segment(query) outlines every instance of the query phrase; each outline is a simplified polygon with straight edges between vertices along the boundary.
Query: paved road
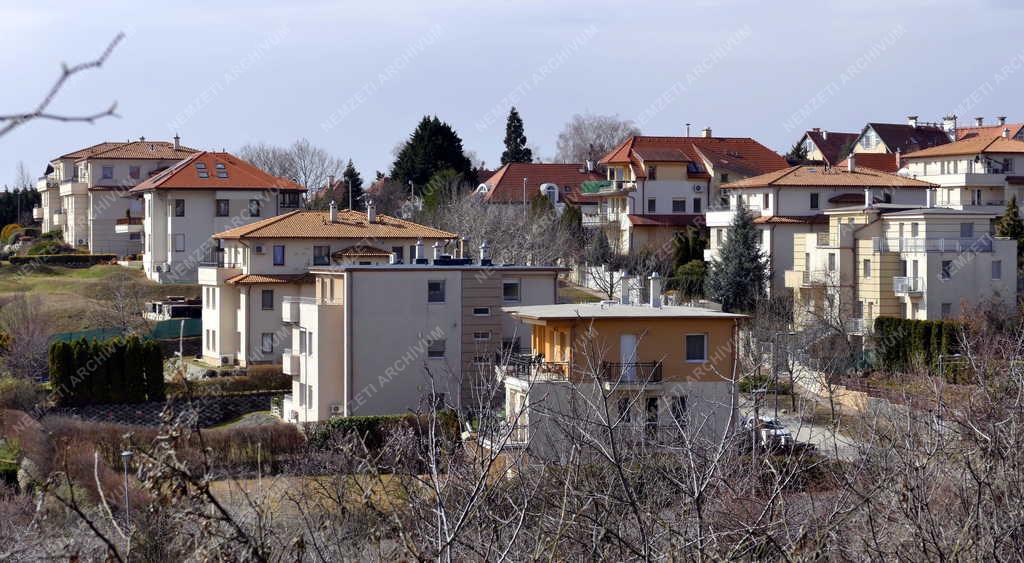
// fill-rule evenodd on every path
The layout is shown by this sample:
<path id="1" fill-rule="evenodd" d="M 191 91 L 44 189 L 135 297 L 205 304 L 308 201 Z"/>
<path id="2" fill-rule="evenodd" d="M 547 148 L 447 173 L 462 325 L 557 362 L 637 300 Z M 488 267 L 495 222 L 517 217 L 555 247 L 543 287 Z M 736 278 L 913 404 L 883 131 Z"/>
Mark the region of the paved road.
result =
<path id="1" fill-rule="evenodd" d="M 840 431 L 835 433 L 829 425 L 806 422 L 802 420 L 800 414 L 789 411 L 788 407 L 790 403 L 787 397 L 784 408 L 781 398 L 778 420 L 793 434 L 795 441 L 813 444 L 821 454 L 835 457 L 838 451 L 838 459 L 847 460 L 857 459 L 858 451 L 857 441 Z M 741 396 L 740 407 L 740 412 L 743 419 L 753 415 L 753 405 L 749 398 Z M 761 408 L 761 416 L 774 416 L 774 403 L 770 402 Z"/>

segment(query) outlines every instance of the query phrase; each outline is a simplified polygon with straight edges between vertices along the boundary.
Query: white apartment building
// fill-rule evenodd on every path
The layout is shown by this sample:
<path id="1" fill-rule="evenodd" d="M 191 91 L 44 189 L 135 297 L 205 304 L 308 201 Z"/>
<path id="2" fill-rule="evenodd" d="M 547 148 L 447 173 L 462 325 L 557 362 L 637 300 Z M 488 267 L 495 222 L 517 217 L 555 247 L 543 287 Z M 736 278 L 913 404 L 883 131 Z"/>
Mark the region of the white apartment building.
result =
<path id="1" fill-rule="evenodd" d="M 704 214 L 722 204 L 721 185 L 785 168 L 788 164 L 782 157 L 753 139 L 713 137 L 710 129 L 705 129 L 701 137 L 664 137 L 632 136 L 599 161 L 607 169 L 605 181 L 584 183 L 583 195 L 597 198 L 598 204 L 583 213 L 583 226 L 604 229 L 613 247 L 622 253 L 635 252 L 645 247 L 656 248 L 669 242 L 674 234 L 689 227 L 703 228 Z"/>
<path id="2" fill-rule="evenodd" d="M 298 209 L 305 189 L 290 180 L 272 176 L 253 165 L 229 153 L 203 151 L 194 154 L 131 189 L 130 194 L 142 199 L 144 216 L 142 230 L 144 240 L 143 265 L 148 278 L 161 283 L 195 283 L 200 262 L 219 259 L 214 234 Z"/>
<path id="3" fill-rule="evenodd" d="M 293 390 L 282 402 L 285 419 L 300 422 L 323 420 L 336 416 L 395 414 L 421 410 L 432 399 L 449 407 L 464 410 L 490 409 L 504 398 L 485 394 L 492 386 L 494 353 L 502 349 L 518 350 L 521 342 L 530 342 L 530 328 L 502 313 L 501 306 L 517 304 L 551 304 L 557 301 L 557 276 L 561 269 L 551 267 L 492 265 L 486 257 L 480 263 L 445 257 L 438 249 L 432 261 L 414 264 L 338 265 L 312 269 L 313 283 L 308 294 L 285 297 L 281 312 L 282 320 L 292 328 L 292 346 L 283 357 L 284 372 L 293 375 Z"/>
<path id="4" fill-rule="evenodd" d="M 198 267 L 198 282 L 202 286 L 203 308 L 203 359 L 214 365 L 245 365 L 263 363 L 282 364 L 282 353 L 293 348 L 291 326 L 283 324 L 282 313 L 286 296 L 298 298 L 315 294 L 310 269 L 338 264 L 389 264 L 393 255 L 400 260 L 406 256 L 413 257 L 418 244 L 432 248 L 435 244 L 446 245 L 458 235 L 384 215 L 377 215 L 371 201 L 366 212 L 339 211 L 334 207 L 329 211 L 296 210 L 216 234 L 217 258 Z"/>
<path id="5" fill-rule="evenodd" d="M 915 206 L 926 204 L 927 189 L 933 185 L 923 181 L 856 166 L 856 155 L 851 155 L 847 168 L 802 165 L 724 185 L 723 189 L 728 190 L 729 209 L 708 212 L 707 216 L 710 238 L 705 254 L 706 262 L 719 259 L 719 251 L 727 236 L 738 206 L 742 205 L 753 215 L 755 224 L 761 232 L 761 249 L 768 258 L 771 274 L 770 291 L 777 292 L 785 289 L 785 271 L 793 269 L 794 239 L 798 233 L 825 233 L 828 227 L 827 210 L 857 204 L 891 203 Z"/>
<path id="6" fill-rule="evenodd" d="M 45 176 L 39 179 L 37 189 L 41 195 L 41 206 L 34 216 L 42 222 L 42 232 L 59 230 L 67 244 L 96 253 L 109 253 L 122 256 L 142 252 L 141 222 L 142 218 L 141 203 L 127 193 L 132 187 L 194 153 L 194 149 L 180 145 L 180 139 L 176 136 L 173 142 L 139 140 L 123 142 L 105 142 L 60 156 L 48 164 Z"/>

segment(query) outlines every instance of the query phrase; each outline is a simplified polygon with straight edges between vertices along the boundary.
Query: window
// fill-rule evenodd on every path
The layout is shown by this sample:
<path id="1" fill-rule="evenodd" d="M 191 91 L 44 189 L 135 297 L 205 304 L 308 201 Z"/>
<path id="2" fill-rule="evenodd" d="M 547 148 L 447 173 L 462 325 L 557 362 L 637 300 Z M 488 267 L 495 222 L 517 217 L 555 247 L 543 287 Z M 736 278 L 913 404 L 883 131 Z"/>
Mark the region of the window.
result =
<path id="1" fill-rule="evenodd" d="M 185 199 L 174 199 L 174 217 L 185 217 Z"/>
<path id="2" fill-rule="evenodd" d="M 918 237 L 919 235 L 919 224 L 915 222 L 911 224 L 911 236 L 914 237 Z"/>
<path id="3" fill-rule="evenodd" d="M 428 346 L 428 352 L 427 354 L 428 358 L 445 358 L 445 340 L 441 339 L 435 341 L 431 341 Z"/>
<path id="4" fill-rule="evenodd" d="M 948 260 L 941 261 L 941 267 L 940 278 L 943 280 L 950 280 L 951 276 L 952 261 Z"/>
<path id="5" fill-rule="evenodd" d="M 724 184 L 729 182 L 729 174 L 724 172 L 720 174 L 720 182 Z"/>
<path id="6" fill-rule="evenodd" d="M 907 302 L 900 302 L 900 317 L 904 319 L 909 319 L 909 310 Z"/>
<path id="7" fill-rule="evenodd" d="M 631 421 L 631 411 L 630 398 L 626 397 L 621 397 L 618 401 L 617 405 L 619 414 L 622 421 L 627 423 Z"/>
<path id="8" fill-rule="evenodd" d="M 391 249 L 392 254 L 393 254 L 399 263 L 404 262 L 404 247 L 400 246 L 393 246 Z"/>
<path id="9" fill-rule="evenodd" d="M 273 353 L 273 333 L 261 333 L 261 352 L 265 354 Z"/>
<path id="10" fill-rule="evenodd" d="M 490 331 L 479 331 L 473 333 L 473 337 L 475 342 L 485 342 L 490 340 Z"/>
<path id="11" fill-rule="evenodd" d="M 762 209 L 768 209 L 770 206 L 770 194 L 764 193 L 766 194 L 762 194 Z"/>
<path id="12" fill-rule="evenodd" d="M 280 194 L 280 204 L 282 208 L 295 208 L 299 207 L 300 199 L 300 194 L 296 192 L 286 192 Z"/>
<path id="13" fill-rule="evenodd" d="M 490 307 L 474 307 L 473 310 L 473 316 L 490 316 Z"/>
<path id="14" fill-rule="evenodd" d="M 113 179 L 113 166 L 102 166 L 101 172 L 102 174 L 102 179 Z"/>
<path id="15" fill-rule="evenodd" d="M 519 302 L 521 298 L 520 291 L 520 280 L 503 280 L 503 300 L 506 302 Z"/>
<path id="16" fill-rule="evenodd" d="M 1011 158 L 1003 158 L 1003 173 L 1013 172 L 1014 168 L 1014 160 Z"/>
<path id="17" fill-rule="evenodd" d="M 200 162 L 195 164 L 196 169 L 198 178 L 205 179 L 209 178 L 209 173 L 205 163 Z"/>
<path id="18" fill-rule="evenodd" d="M 702 200 L 698 197 L 693 198 L 693 213 L 702 213 Z"/>
<path id="19" fill-rule="evenodd" d="M 441 303 L 445 302 L 445 280 L 432 280 L 428 282 L 428 303 Z"/>
<path id="20" fill-rule="evenodd" d="M 299 352 L 301 356 L 307 354 L 307 338 L 305 329 L 300 329 L 299 338 Z"/>
<path id="21" fill-rule="evenodd" d="M 178 233 L 173 235 L 173 242 L 174 252 L 185 252 L 185 237 L 184 233 Z"/>
<path id="22" fill-rule="evenodd" d="M 330 265 L 330 246 L 313 246 L 313 265 Z"/>
<path id="23" fill-rule="evenodd" d="M 658 180 L 657 179 L 657 166 L 653 165 L 649 166 L 648 167 L 648 179 L 654 181 Z"/>
<path id="24" fill-rule="evenodd" d="M 991 277 L 993 280 L 997 280 L 1001 279 L 1001 260 L 993 260 L 991 266 Z"/>
<path id="25" fill-rule="evenodd" d="M 974 227 L 973 223 L 960 223 L 960 238 L 968 239 L 973 238 L 974 234 Z"/>
<path id="26" fill-rule="evenodd" d="M 685 346 L 686 362 L 691 363 L 702 363 L 706 361 L 707 351 L 707 339 L 706 334 L 688 334 L 685 338 Z"/>
<path id="27" fill-rule="evenodd" d="M 274 310 L 274 291 L 269 289 L 265 289 L 261 291 L 261 304 L 262 310 Z"/>
<path id="28" fill-rule="evenodd" d="M 863 259 L 863 277 L 867 278 L 871 277 L 871 259 Z"/>
<path id="29" fill-rule="evenodd" d="M 827 258 L 828 262 L 827 261 L 828 267 L 828 271 L 833 272 L 836 268 L 836 257 L 835 253 L 829 253 Z"/>
<path id="30" fill-rule="evenodd" d="M 130 178 L 135 179 L 140 179 L 141 175 L 141 170 L 139 166 L 129 166 L 129 174 Z"/>
<path id="31" fill-rule="evenodd" d="M 309 355 L 314 353 L 314 335 L 313 331 L 306 331 L 307 344 L 306 348 Z"/>
<path id="32" fill-rule="evenodd" d="M 819 193 L 810 193 L 810 209 L 819 209 Z"/>
<path id="33" fill-rule="evenodd" d="M 687 408 L 685 396 L 676 396 L 671 397 L 670 410 L 670 414 L 677 425 L 684 428 L 686 424 L 686 410 Z"/>
<path id="34" fill-rule="evenodd" d="M 686 213 L 686 198 L 672 198 L 672 213 Z"/>
<path id="35" fill-rule="evenodd" d="M 656 213 L 657 206 L 656 205 L 656 198 L 647 198 L 647 213 L 653 214 Z"/>
<path id="36" fill-rule="evenodd" d="M 228 174 L 226 168 L 226 166 L 222 163 L 215 164 L 216 173 L 218 178 L 224 179 L 228 178 Z"/>
<path id="37" fill-rule="evenodd" d="M 137 232 L 131 232 L 133 233 L 129 233 L 129 240 L 132 241 L 137 241 L 141 240 L 141 233 Z"/>
<path id="38" fill-rule="evenodd" d="M 261 201 L 257 199 L 250 199 L 248 204 L 249 214 L 250 217 L 261 217 Z"/>
<path id="39" fill-rule="evenodd" d="M 948 303 L 941 303 L 941 312 L 940 314 L 942 319 L 948 319 L 951 315 L 951 310 L 952 304 L 947 302 Z"/>
<path id="40" fill-rule="evenodd" d="M 225 217 L 229 216 L 230 211 L 229 200 L 225 199 L 216 199 L 216 217 Z"/>
<path id="41" fill-rule="evenodd" d="M 281 266 L 285 265 L 285 245 L 273 245 L 273 265 L 277 266 Z"/>

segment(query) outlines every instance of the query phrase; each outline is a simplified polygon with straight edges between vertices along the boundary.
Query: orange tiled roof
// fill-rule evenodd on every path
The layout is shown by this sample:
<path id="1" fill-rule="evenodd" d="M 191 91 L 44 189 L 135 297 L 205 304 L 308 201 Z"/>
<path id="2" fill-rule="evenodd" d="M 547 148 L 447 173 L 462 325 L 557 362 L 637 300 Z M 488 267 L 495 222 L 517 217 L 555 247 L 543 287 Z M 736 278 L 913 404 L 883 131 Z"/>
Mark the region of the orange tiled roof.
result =
<path id="1" fill-rule="evenodd" d="M 818 214 L 813 216 L 791 216 L 781 215 L 761 216 L 754 219 L 752 223 L 759 224 L 828 224 L 828 217 L 823 214 Z"/>
<path id="2" fill-rule="evenodd" d="M 651 155 L 654 159 L 677 155 L 681 152 L 687 161 L 740 172 L 746 175 L 754 175 L 766 173 L 784 168 L 788 165 L 783 157 L 751 138 L 699 137 L 672 137 L 632 136 L 617 147 L 599 161 L 600 164 L 630 164 L 639 178 L 645 177 L 642 166 L 645 154 Z M 671 161 L 678 161 L 675 157 Z"/>
<path id="3" fill-rule="evenodd" d="M 704 216 L 701 214 L 665 214 L 637 215 L 631 214 L 627 216 L 631 224 L 635 227 L 685 227 L 687 226 L 704 227 Z"/>
<path id="4" fill-rule="evenodd" d="M 379 248 L 367 245 L 358 245 L 358 244 L 339 250 L 331 256 L 354 257 L 390 257 L 391 252 Z"/>
<path id="5" fill-rule="evenodd" d="M 592 172 L 586 172 L 584 164 L 530 163 L 509 163 L 500 168 L 482 183 L 489 187 L 483 201 L 490 203 L 523 203 L 523 179 L 527 178 L 527 191 L 526 196 L 528 201 L 538 194 L 541 183 L 552 183 L 558 185 L 560 189 L 566 186 L 570 189 L 569 193 L 562 191 L 563 195 L 573 194 L 572 198 L 580 195 L 580 186 L 585 181 L 605 179 L 602 175 Z"/>
<path id="6" fill-rule="evenodd" d="M 857 153 L 855 159 L 857 166 L 889 173 L 894 173 L 898 171 L 899 165 L 896 153 Z M 844 168 L 848 167 L 848 157 L 839 163 L 838 168 Z"/>
<path id="7" fill-rule="evenodd" d="M 168 160 L 178 160 L 186 158 L 198 150 L 183 146 L 176 149 L 172 142 L 160 141 L 134 141 L 123 143 L 116 143 L 103 149 L 91 152 L 78 158 L 78 163 L 85 160 L 98 158 L 107 159 L 145 159 Z"/>
<path id="8" fill-rule="evenodd" d="M 129 191 L 135 193 L 158 189 L 267 189 L 304 191 L 303 187 L 290 180 L 273 176 L 265 172 L 254 165 L 227 152 L 218 152 L 202 151 L 193 154 L 164 171 L 140 183 Z M 226 178 L 218 177 L 219 165 L 223 166 Z M 200 166 L 205 167 L 206 177 L 201 177 L 199 171 Z"/>
<path id="9" fill-rule="evenodd" d="M 1008 123 L 1003 125 L 996 124 L 978 127 L 977 126 L 965 127 L 958 127 L 956 130 L 956 137 L 958 141 L 968 138 L 982 136 L 1001 136 L 1005 127 L 1010 129 L 1009 137 L 1012 138 L 1021 133 L 1021 129 L 1024 128 L 1024 123 Z"/>
<path id="10" fill-rule="evenodd" d="M 222 239 L 290 238 L 337 238 L 366 239 L 393 238 L 454 239 L 459 238 L 457 234 L 448 232 L 389 216 L 377 214 L 377 222 L 368 225 L 366 213 L 346 210 L 338 212 L 338 222 L 329 222 L 329 212 L 303 210 L 299 210 L 269 218 L 216 234 L 213 238 Z"/>
<path id="11" fill-rule="evenodd" d="M 277 284 L 298 283 L 314 279 L 307 273 L 299 274 L 278 274 L 274 275 L 268 274 L 241 274 L 227 279 L 225 283 L 232 284 Z"/>
<path id="12" fill-rule="evenodd" d="M 107 142 L 105 141 L 92 146 L 67 153 L 56 158 L 55 160 L 68 159 L 78 159 L 99 152 L 103 151 L 126 144 L 125 142 Z"/>
<path id="13" fill-rule="evenodd" d="M 903 156 L 904 159 L 930 158 L 930 157 L 974 155 L 986 153 L 1024 153 L 1024 142 L 1010 138 L 1005 138 L 1001 136 L 977 136 L 954 142 L 914 152 Z"/>
<path id="14" fill-rule="evenodd" d="M 935 187 L 930 183 L 858 166 L 854 172 L 849 172 L 846 168 L 800 165 L 782 170 L 730 183 L 722 186 L 723 189 L 761 188 L 768 187 L 891 187 L 920 188 Z"/>

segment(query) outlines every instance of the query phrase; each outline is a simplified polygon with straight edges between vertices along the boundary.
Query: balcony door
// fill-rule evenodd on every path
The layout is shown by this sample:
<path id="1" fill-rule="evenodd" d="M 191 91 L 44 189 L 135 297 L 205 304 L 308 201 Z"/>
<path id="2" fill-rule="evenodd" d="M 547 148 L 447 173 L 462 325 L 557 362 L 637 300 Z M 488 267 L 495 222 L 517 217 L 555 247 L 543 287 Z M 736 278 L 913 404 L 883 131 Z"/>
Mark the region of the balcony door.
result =
<path id="1" fill-rule="evenodd" d="M 636 372 L 635 368 L 637 343 L 637 336 L 633 334 L 622 334 L 620 337 L 620 352 L 621 372 L 620 377 L 622 381 L 636 381 Z"/>

